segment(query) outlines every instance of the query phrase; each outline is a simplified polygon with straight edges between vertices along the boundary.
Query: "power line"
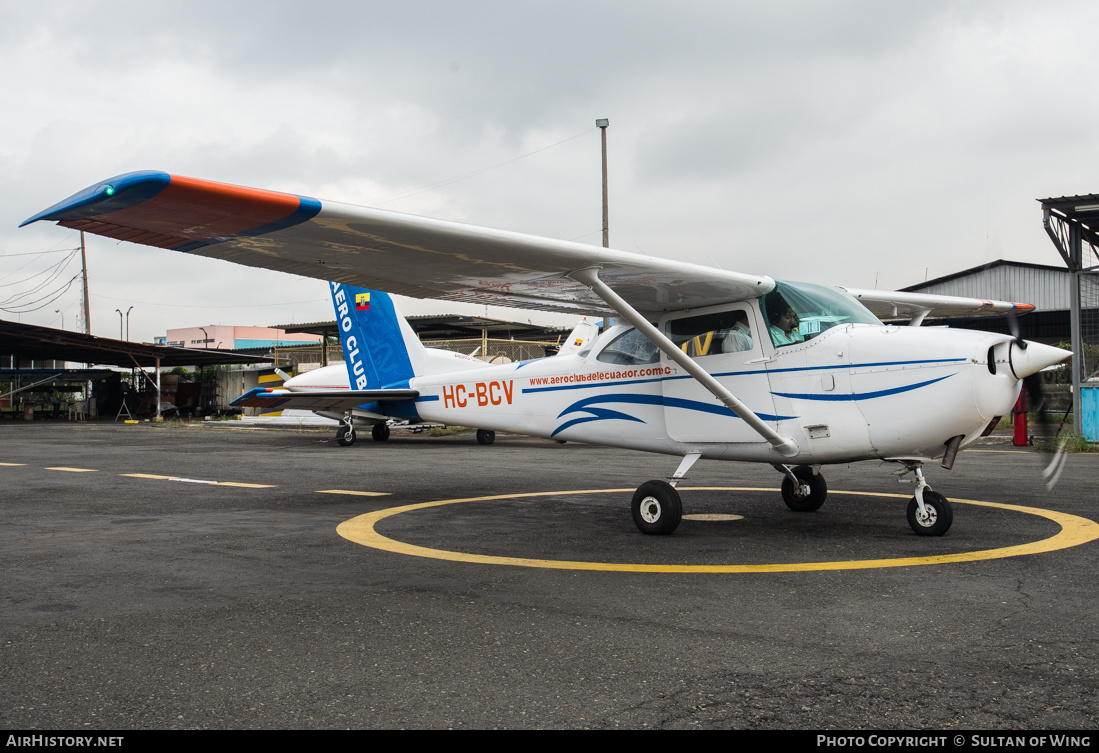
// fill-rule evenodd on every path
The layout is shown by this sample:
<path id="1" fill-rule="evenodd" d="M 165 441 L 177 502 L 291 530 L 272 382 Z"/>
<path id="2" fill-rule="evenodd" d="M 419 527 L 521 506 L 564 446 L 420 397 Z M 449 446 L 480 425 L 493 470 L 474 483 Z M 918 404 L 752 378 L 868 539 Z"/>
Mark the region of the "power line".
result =
<path id="1" fill-rule="evenodd" d="M 24 303 L 17 303 L 21 299 L 34 294 L 40 291 L 57 279 L 71 261 L 76 252 L 74 252 L 64 259 L 42 271 L 20 282 L 26 282 L 43 274 L 49 274 L 47 278 L 30 289 L 13 295 L 6 300 L 0 303 L 0 306 L 11 306 L 15 305 L 22 306 L 32 304 Z M 47 297 L 54 293 L 46 293 Z"/>
<path id="2" fill-rule="evenodd" d="M 79 250 L 79 247 L 72 248 L 52 249 L 44 251 L 30 252 L 7 254 L 0 254 L 0 258 L 8 258 L 20 256 L 41 255 L 45 254 Z"/>
<path id="3" fill-rule="evenodd" d="M 28 282 L 38 276 L 49 273 L 52 270 L 56 270 L 63 269 L 79 249 L 73 249 L 69 256 L 26 278 L 10 283 L 1 283 L 0 287 L 5 287 L 22 284 Z"/>
<path id="4" fill-rule="evenodd" d="M 15 307 L 8 307 L 14 302 L 10 301 L 3 302 L 6 305 L 0 305 L 0 310 L 12 313 L 23 314 L 33 312 L 51 305 L 67 291 L 75 280 L 80 277 L 79 273 L 71 278 L 66 284 L 59 288 L 34 301 L 20 303 L 13 306 Z M 31 306 L 35 308 L 26 308 Z"/>

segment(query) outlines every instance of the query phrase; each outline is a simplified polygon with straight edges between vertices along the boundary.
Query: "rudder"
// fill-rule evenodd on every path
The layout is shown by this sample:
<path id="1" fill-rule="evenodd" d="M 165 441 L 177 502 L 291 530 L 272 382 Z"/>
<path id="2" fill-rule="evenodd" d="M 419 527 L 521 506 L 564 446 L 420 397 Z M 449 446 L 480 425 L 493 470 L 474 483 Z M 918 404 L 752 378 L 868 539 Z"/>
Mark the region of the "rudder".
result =
<path id="1" fill-rule="evenodd" d="M 407 387 L 410 379 L 416 375 L 409 352 L 410 347 L 421 347 L 408 326 L 399 315 L 387 293 L 330 282 L 330 287 L 351 387 L 358 390 Z"/>

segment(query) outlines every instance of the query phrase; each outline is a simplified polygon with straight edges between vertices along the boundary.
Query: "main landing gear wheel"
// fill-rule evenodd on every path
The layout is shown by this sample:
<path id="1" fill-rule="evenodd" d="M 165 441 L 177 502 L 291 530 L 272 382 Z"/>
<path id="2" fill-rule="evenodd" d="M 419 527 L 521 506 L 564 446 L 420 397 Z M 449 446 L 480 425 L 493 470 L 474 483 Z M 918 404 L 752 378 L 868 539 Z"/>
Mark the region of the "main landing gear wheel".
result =
<path id="1" fill-rule="evenodd" d="M 814 474 L 811 468 L 804 466 L 799 466 L 791 471 L 803 484 L 808 486 L 808 493 L 804 493 L 801 489 L 795 487 L 794 483 L 788 477 L 784 477 L 781 487 L 782 496 L 785 503 L 790 509 L 799 512 L 808 512 L 818 510 L 825 501 L 827 494 L 827 486 L 824 478 L 820 473 Z"/>
<path id="2" fill-rule="evenodd" d="M 483 430 L 479 429 L 476 433 L 476 438 L 479 445 L 491 445 L 495 439 L 495 432 L 490 430 Z"/>
<path id="3" fill-rule="evenodd" d="M 390 430 L 387 424 L 374 424 L 371 431 L 373 440 L 377 442 L 382 442 L 387 441 L 390 436 Z"/>
<path id="4" fill-rule="evenodd" d="M 670 535 L 680 524 L 682 517 L 682 505 L 678 491 L 667 482 L 660 480 L 653 480 L 641 485 L 634 493 L 631 506 L 634 522 L 642 533 L 654 535 Z"/>
<path id="5" fill-rule="evenodd" d="M 953 517 L 952 508 L 948 501 L 942 494 L 926 489 L 923 493 L 923 499 L 925 514 L 921 516 L 919 506 L 915 497 L 910 500 L 907 510 L 907 516 L 911 527 L 917 535 L 926 536 L 940 536 L 946 533 L 951 526 Z"/>
<path id="6" fill-rule="evenodd" d="M 354 429 L 345 424 L 337 427 L 336 438 L 339 445 L 347 447 L 354 444 L 356 437 Z"/>

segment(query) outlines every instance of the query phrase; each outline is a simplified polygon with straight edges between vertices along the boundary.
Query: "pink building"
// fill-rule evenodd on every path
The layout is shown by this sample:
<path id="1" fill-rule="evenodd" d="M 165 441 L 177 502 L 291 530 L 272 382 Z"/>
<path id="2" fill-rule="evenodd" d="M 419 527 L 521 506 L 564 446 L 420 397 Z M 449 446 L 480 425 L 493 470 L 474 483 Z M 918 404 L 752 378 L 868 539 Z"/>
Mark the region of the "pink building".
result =
<path id="1" fill-rule="evenodd" d="M 193 327 L 167 330 L 164 343 L 169 346 L 198 349 L 210 349 L 233 350 L 239 349 L 312 344 L 321 342 L 322 338 L 318 335 L 300 334 L 287 335 L 284 330 L 266 327 L 214 325 L 207 325 L 203 327 Z"/>

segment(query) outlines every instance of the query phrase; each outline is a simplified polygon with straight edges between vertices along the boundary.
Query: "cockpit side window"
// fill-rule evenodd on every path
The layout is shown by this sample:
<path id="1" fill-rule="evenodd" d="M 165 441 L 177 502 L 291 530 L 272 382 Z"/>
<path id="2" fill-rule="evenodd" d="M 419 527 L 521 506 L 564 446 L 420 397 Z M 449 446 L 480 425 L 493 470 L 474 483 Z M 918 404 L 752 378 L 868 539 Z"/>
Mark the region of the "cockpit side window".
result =
<path id="1" fill-rule="evenodd" d="M 659 349 L 650 340 L 637 330 L 631 327 L 602 349 L 595 360 L 602 362 L 621 365 L 651 364 L 659 361 Z"/>
<path id="2" fill-rule="evenodd" d="M 748 312 L 742 309 L 724 311 L 673 320 L 667 323 L 667 336 L 683 351 L 693 357 L 707 356 L 752 350 L 753 342 Z"/>

